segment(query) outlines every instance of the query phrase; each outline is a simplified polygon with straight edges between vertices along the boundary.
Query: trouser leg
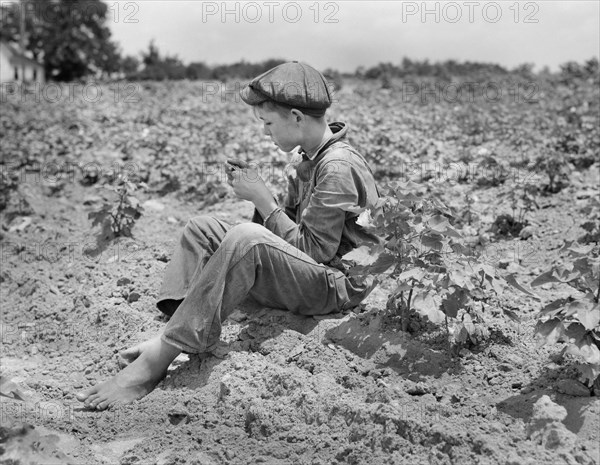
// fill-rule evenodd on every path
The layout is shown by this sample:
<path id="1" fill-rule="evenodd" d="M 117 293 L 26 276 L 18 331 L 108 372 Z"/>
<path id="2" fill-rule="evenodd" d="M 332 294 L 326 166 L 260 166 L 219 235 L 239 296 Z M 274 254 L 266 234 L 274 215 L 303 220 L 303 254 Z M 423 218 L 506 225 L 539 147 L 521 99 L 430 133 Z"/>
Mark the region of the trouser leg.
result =
<path id="1" fill-rule="evenodd" d="M 200 273 L 210 258 L 218 248 L 231 226 L 210 216 L 199 216 L 189 220 L 185 227 L 171 259 L 165 271 L 165 276 L 159 293 L 157 308 L 168 316 L 172 316 L 188 292 L 190 285 Z"/>
<path id="2" fill-rule="evenodd" d="M 249 296 L 263 305 L 288 310 L 307 315 L 326 314 L 341 310 L 350 301 L 346 277 L 340 272 L 318 263 L 262 226 L 250 223 L 233 227 L 225 235 L 220 245 L 192 280 L 185 298 L 166 326 L 162 337 L 164 341 L 184 351 L 194 353 L 211 351 L 218 342 L 221 330 L 221 323 L 242 300 Z"/>

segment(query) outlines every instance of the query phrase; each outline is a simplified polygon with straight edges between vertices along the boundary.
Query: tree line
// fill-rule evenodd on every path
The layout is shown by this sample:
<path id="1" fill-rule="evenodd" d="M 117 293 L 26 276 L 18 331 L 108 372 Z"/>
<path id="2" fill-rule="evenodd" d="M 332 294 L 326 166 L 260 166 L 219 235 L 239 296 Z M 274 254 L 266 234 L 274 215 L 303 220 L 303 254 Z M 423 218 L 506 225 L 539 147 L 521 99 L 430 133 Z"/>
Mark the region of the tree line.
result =
<path id="1" fill-rule="evenodd" d="M 23 0 L 19 3 L 0 3 L 0 39 L 12 43 L 22 43 L 35 59 L 44 65 L 47 79 L 59 81 L 74 81 L 91 77 L 108 79 L 123 78 L 131 80 L 225 80 L 233 78 L 251 78 L 285 61 L 284 59 L 271 59 L 258 63 L 241 62 L 211 66 L 201 61 L 185 64 L 175 55 L 163 55 L 153 41 L 139 57 L 122 54 L 117 43 L 113 41 L 106 21 L 111 19 L 108 5 L 99 0 Z M 388 87 L 393 78 L 420 77 L 426 76 L 449 81 L 454 77 L 493 76 L 514 74 L 526 77 L 533 76 L 533 64 L 524 64 L 510 70 L 497 64 L 449 60 L 431 63 L 427 60 L 413 60 L 404 57 L 399 64 L 381 63 L 369 68 L 361 67 L 343 76 L 375 80 L 381 80 L 383 87 Z M 583 63 L 569 62 L 562 65 L 558 74 L 566 80 L 573 78 L 598 78 L 598 58 L 593 58 Z M 328 69 L 323 72 L 339 89 L 342 85 L 343 75 L 334 70 Z M 547 69 L 541 73 L 549 74 Z"/>

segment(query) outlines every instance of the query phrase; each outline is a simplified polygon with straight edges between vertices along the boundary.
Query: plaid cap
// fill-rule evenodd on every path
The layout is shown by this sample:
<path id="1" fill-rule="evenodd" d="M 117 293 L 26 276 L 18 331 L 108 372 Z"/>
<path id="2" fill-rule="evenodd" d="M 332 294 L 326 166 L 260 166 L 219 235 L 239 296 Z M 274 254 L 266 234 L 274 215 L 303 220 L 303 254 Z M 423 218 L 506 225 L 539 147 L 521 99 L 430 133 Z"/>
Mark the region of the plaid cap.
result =
<path id="1" fill-rule="evenodd" d="M 268 100 L 280 104 L 290 106 L 310 115 L 317 116 L 323 116 L 327 108 L 331 106 L 332 100 L 331 94 L 326 80 L 320 72 L 306 64 L 295 61 L 279 65 L 269 70 L 250 81 L 240 92 L 241 100 L 250 105 L 257 105 Z"/>

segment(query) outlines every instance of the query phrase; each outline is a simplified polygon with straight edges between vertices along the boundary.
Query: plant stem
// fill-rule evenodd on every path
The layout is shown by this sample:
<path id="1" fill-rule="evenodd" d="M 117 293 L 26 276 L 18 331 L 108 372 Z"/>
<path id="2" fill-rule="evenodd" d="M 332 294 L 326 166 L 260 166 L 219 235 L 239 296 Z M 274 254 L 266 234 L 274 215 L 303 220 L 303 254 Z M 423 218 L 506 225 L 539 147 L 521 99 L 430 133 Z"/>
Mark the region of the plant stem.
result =
<path id="1" fill-rule="evenodd" d="M 413 292 L 413 287 L 411 286 L 408 297 L 407 302 L 402 311 L 402 329 L 405 333 L 408 329 L 408 321 L 410 308 L 411 300 Z"/>
<path id="2" fill-rule="evenodd" d="M 600 277 L 599 275 L 598 285 L 598 289 L 594 301 L 595 299 L 595 303 L 598 303 L 600 299 Z"/>
<path id="3" fill-rule="evenodd" d="M 400 294 L 400 305 L 404 305 L 404 291 L 401 291 Z M 401 308 L 400 316 L 402 317 L 403 308 L 402 310 Z"/>
<path id="4" fill-rule="evenodd" d="M 445 327 L 447 335 L 448 353 L 452 352 L 451 351 L 451 346 L 449 330 L 448 319 L 448 315 L 445 314 Z"/>
<path id="5" fill-rule="evenodd" d="M 119 199 L 119 203 L 117 209 L 116 215 L 117 216 L 113 215 L 114 222 L 116 227 L 115 234 L 116 238 L 121 235 L 122 226 L 121 223 L 123 219 L 123 213 L 122 215 L 123 208 L 123 204 L 125 200 L 126 192 L 126 187 L 122 187 L 124 188 L 118 191 Z"/>

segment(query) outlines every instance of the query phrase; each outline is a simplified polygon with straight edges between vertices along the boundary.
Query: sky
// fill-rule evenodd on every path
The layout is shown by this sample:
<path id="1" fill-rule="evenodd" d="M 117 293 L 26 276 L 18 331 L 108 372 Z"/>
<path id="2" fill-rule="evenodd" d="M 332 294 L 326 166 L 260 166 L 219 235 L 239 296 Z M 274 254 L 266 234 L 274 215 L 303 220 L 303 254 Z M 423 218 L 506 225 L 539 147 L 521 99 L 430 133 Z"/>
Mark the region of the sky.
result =
<path id="1" fill-rule="evenodd" d="M 511 68 L 523 63 L 533 63 L 538 70 L 545 65 L 556 71 L 559 64 L 572 60 L 582 62 L 600 54 L 600 1 L 559 0 L 529 1 L 504 0 L 496 1 L 329 1 L 239 1 L 161 0 L 115 1 L 107 0 L 112 16 L 108 24 L 123 53 L 138 56 L 153 39 L 162 54 L 176 55 L 185 63 L 201 61 L 210 65 L 231 63 L 242 60 L 253 62 L 274 58 L 304 61 L 319 69 L 333 68 L 345 72 L 353 72 L 358 66 L 370 67 L 382 62 L 400 63 L 403 57 L 414 59 L 473 61 L 496 63 Z"/>

